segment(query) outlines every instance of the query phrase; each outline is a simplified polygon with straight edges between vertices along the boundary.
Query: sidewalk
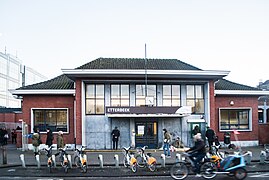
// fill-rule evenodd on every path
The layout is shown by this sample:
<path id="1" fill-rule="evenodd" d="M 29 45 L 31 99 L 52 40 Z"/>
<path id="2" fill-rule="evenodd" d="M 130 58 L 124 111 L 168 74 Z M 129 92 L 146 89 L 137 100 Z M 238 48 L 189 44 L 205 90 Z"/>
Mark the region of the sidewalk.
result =
<path id="1" fill-rule="evenodd" d="M 98 172 L 102 171 L 103 173 L 107 172 L 109 176 L 110 174 L 116 175 L 121 173 L 125 173 L 129 174 L 130 169 L 124 168 L 122 164 L 123 160 L 123 154 L 121 150 L 114 151 L 112 150 L 87 150 L 87 161 L 89 166 L 88 170 L 92 173 L 90 174 L 98 176 Z M 22 163 L 20 159 L 20 155 L 24 153 L 26 167 L 27 171 L 40 171 L 46 167 L 46 160 L 47 158 L 43 151 L 40 156 L 41 167 L 42 168 L 38 170 L 36 161 L 34 155 L 33 151 L 24 151 L 18 150 L 15 146 L 9 145 L 6 146 L 7 152 L 7 164 L 3 165 L 3 158 L 2 151 L 0 151 L 0 168 L 1 174 L 4 173 L 2 169 L 11 168 L 15 168 L 19 171 L 25 171 L 25 168 L 22 167 Z M 252 152 L 252 160 L 250 164 L 245 168 L 250 172 L 265 171 L 269 171 L 269 164 L 259 164 L 260 158 L 260 153 L 263 148 L 264 147 L 258 146 L 256 147 L 246 147 L 242 148 L 243 153 L 244 152 L 248 151 Z M 169 169 L 172 164 L 176 162 L 176 152 L 172 152 L 171 155 L 173 157 L 165 159 L 166 168 L 161 167 L 161 161 L 162 163 L 161 155 L 163 151 L 156 149 L 149 149 L 145 152 L 151 152 L 153 156 L 157 159 L 158 171 L 153 173 L 161 174 L 165 174 L 169 173 Z M 100 165 L 98 157 L 100 154 L 103 155 L 104 168 L 100 168 Z M 119 156 L 120 167 L 118 168 L 115 167 L 115 160 L 114 158 L 116 154 Z M 147 169 L 143 170 L 139 168 L 140 173 L 146 173 L 142 175 L 148 174 L 149 170 Z M 62 172 L 58 162 L 57 163 L 57 168 L 56 172 L 58 171 Z M 220 151 L 224 151 L 233 152 L 232 150 L 226 149 L 220 149 Z M 72 157 L 73 161 L 73 151 L 67 151 Z M 77 171 L 77 168 L 72 168 L 71 171 Z M 95 172 L 91 172 L 92 171 L 97 171 Z M 152 173 L 149 174 L 152 175 Z"/>

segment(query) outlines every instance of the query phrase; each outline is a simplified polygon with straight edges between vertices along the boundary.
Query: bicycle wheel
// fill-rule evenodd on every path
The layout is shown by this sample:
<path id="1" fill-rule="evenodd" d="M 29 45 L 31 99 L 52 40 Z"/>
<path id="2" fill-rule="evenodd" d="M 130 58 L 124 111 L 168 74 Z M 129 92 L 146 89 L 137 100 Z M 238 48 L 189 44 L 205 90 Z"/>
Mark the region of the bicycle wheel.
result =
<path id="1" fill-rule="evenodd" d="M 124 167 L 128 167 L 128 161 L 127 156 L 124 156 L 123 163 Z"/>
<path id="2" fill-rule="evenodd" d="M 217 174 L 216 175 L 217 169 L 217 168 L 215 164 L 211 162 L 205 162 L 207 163 L 203 163 L 201 166 L 200 171 L 202 176 L 206 179 L 210 179 L 214 178 Z"/>
<path id="3" fill-rule="evenodd" d="M 81 165 L 80 160 L 79 156 L 75 156 L 74 158 L 74 162 L 77 167 L 80 167 L 80 163 Z"/>
<path id="4" fill-rule="evenodd" d="M 136 158 L 137 159 L 137 163 L 138 167 L 144 168 L 146 164 L 146 163 L 144 159 L 141 155 L 137 155 Z"/>
<path id="5" fill-rule="evenodd" d="M 245 179 L 247 176 L 247 171 L 243 168 L 238 168 L 234 173 L 235 178 L 239 180 Z"/>
<path id="6" fill-rule="evenodd" d="M 149 168 L 151 172 L 154 172 L 156 169 L 156 163 L 153 163 L 149 165 Z"/>
<path id="7" fill-rule="evenodd" d="M 82 165 L 81 169 L 82 167 L 82 172 L 85 173 L 87 172 L 87 165 Z"/>
<path id="8" fill-rule="evenodd" d="M 134 174 L 137 170 L 137 164 L 133 164 L 132 166 L 131 164 L 131 169 L 133 173 L 134 171 Z"/>
<path id="9" fill-rule="evenodd" d="M 184 164 L 186 163 L 180 162 L 179 162 L 175 164 L 171 167 L 170 172 L 170 174 L 172 178 L 177 180 L 181 179 L 185 179 L 188 175 L 189 171 L 188 173 L 188 169 L 186 165 Z"/>

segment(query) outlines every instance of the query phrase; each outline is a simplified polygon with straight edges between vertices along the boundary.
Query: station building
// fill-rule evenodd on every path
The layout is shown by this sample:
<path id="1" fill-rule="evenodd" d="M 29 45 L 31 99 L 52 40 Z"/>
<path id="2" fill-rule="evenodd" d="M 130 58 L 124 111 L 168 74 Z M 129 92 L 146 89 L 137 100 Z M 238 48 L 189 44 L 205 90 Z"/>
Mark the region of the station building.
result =
<path id="1" fill-rule="evenodd" d="M 73 69 L 62 69 L 63 74 L 50 80 L 12 90 L 13 95 L 23 99 L 22 113 L 23 121 L 28 124 L 29 134 L 35 128 L 39 128 L 43 134 L 44 141 L 47 126 L 56 134 L 59 130 L 64 132 L 65 142 L 69 144 L 85 145 L 90 149 L 111 149 L 112 145 L 111 132 L 117 126 L 121 133 L 119 143 L 120 147 L 132 145 L 136 147 L 146 145 L 150 148 L 161 148 L 163 141 L 163 128 L 165 128 L 172 134 L 173 138 L 180 137 L 184 144 L 188 146 L 192 144 L 192 131 L 195 126 L 199 127 L 203 135 L 205 134 L 206 126 L 210 126 L 216 133 L 222 142 L 224 132 L 231 132 L 235 129 L 240 132 L 239 143 L 243 146 L 253 146 L 259 144 L 258 110 L 258 97 L 269 94 L 269 91 L 262 91 L 256 88 L 232 82 L 225 79 L 230 71 L 210 70 L 203 70 L 176 59 L 142 59 L 120 58 L 100 58 Z"/>

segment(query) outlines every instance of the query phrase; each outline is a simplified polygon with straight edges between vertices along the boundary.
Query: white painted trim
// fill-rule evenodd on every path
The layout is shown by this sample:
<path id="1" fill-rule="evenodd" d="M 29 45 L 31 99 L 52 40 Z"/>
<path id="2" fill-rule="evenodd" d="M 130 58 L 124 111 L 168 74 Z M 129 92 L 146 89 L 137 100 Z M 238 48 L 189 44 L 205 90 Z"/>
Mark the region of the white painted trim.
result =
<path id="1" fill-rule="evenodd" d="M 206 122 L 205 119 L 188 119 L 187 122 L 189 123 L 196 122 L 194 123 L 199 122 L 203 122 L 201 123 Z"/>
<path id="2" fill-rule="evenodd" d="M 75 90 L 73 89 L 67 90 L 51 89 L 44 89 L 40 90 L 10 90 L 10 92 L 14 95 L 25 95 L 40 94 L 51 94 L 56 95 L 54 94 L 64 95 L 71 94 L 75 94 Z"/>
<path id="3" fill-rule="evenodd" d="M 85 118 L 86 120 L 85 116 L 86 112 L 85 111 L 85 93 L 86 89 L 84 81 L 81 81 L 81 128 L 82 132 L 81 137 L 82 135 L 81 139 L 82 137 L 82 145 L 87 145 L 86 142 L 85 124 Z"/>
<path id="4" fill-rule="evenodd" d="M 215 90 L 215 94 L 218 95 L 256 95 L 260 96 L 265 95 L 269 95 L 269 91 L 257 91 L 245 90 L 247 91 L 241 90 Z"/>
<path id="5" fill-rule="evenodd" d="M 146 70 L 142 69 L 96 69 L 62 69 L 62 72 L 65 74 L 76 75 L 99 75 L 103 74 L 105 75 L 112 74 L 116 75 L 117 74 L 129 74 L 131 75 L 140 74 L 144 75 Z M 211 75 L 226 76 L 228 75 L 230 71 L 212 70 L 149 70 L 151 69 L 147 70 L 147 74 L 156 75 Z"/>

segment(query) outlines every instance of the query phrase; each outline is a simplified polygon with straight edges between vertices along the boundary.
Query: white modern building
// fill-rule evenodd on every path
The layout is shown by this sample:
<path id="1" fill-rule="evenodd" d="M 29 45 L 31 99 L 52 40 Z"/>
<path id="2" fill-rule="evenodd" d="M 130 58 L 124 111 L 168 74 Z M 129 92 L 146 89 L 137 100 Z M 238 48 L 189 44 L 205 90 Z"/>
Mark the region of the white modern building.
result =
<path id="1" fill-rule="evenodd" d="M 19 99 L 14 98 L 12 94 L 8 91 L 11 89 L 15 89 L 24 86 L 36 83 L 41 82 L 47 79 L 45 76 L 39 73 L 33 69 L 27 66 L 23 65 L 21 60 L 18 58 L 10 54 L 0 52 L 0 107 L 9 107 L 16 108 L 21 107 L 21 100 Z"/>

